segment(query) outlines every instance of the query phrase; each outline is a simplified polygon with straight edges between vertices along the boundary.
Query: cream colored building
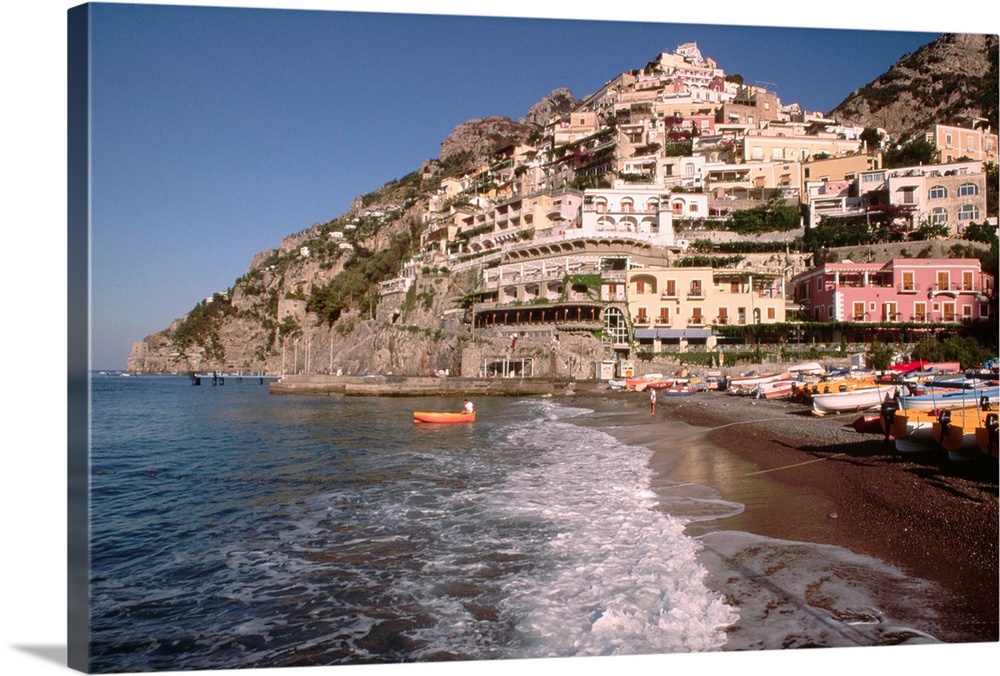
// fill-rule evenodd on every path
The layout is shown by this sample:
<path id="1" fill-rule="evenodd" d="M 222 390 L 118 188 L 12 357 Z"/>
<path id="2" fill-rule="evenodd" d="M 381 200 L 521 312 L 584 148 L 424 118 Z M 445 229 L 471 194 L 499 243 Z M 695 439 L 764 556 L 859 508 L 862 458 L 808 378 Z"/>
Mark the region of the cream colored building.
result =
<path id="1" fill-rule="evenodd" d="M 636 340 L 647 349 L 659 351 L 665 344 L 710 338 L 712 326 L 785 322 L 784 278 L 780 275 L 744 270 L 729 270 L 706 268 L 646 267 L 630 269 L 627 276 L 628 309 Z"/>
<path id="2" fill-rule="evenodd" d="M 778 161 L 806 161 L 820 154 L 829 155 L 834 157 L 855 154 L 860 150 L 860 141 L 840 138 L 838 134 L 827 133 L 817 134 L 801 134 L 793 129 L 781 129 L 772 127 L 765 129 L 748 130 L 743 140 L 743 159 L 747 162 Z"/>
<path id="3" fill-rule="evenodd" d="M 783 197 L 798 197 L 801 186 L 801 174 L 799 162 L 777 161 L 733 164 L 713 163 L 705 164 L 702 168 L 704 189 L 717 199 L 765 199 L 768 195 L 780 191 Z"/>
<path id="4" fill-rule="evenodd" d="M 554 145 L 559 146 L 569 144 L 597 133 L 601 129 L 597 112 L 581 110 L 567 115 L 557 120 L 553 124 L 552 136 Z"/>

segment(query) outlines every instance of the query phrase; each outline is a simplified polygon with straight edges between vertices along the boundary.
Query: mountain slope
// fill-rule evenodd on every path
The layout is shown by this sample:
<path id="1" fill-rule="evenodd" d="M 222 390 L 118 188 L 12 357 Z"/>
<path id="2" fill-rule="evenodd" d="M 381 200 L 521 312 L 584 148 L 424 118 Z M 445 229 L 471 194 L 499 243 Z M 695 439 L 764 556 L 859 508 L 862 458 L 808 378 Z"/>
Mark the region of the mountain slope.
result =
<path id="1" fill-rule="evenodd" d="M 993 128 L 997 128 L 997 100 L 998 82 L 997 67 L 998 41 L 996 35 L 960 34 L 943 34 L 935 41 L 902 58 L 887 71 L 870 83 L 860 88 L 827 114 L 845 124 L 884 128 L 894 137 L 903 136 L 934 123 L 957 124 L 979 117 L 985 118 Z"/>

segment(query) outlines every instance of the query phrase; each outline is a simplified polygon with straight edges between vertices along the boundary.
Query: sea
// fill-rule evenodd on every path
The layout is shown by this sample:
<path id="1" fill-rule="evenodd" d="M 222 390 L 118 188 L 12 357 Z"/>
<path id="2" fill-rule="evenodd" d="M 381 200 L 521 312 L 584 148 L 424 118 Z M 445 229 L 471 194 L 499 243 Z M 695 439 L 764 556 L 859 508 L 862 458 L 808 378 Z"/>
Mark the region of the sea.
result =
<path id="1" fill-rule="evenodd" d="M 888 589 L 920 606 L 939 591 L 886 564 L 836 547 L 771 540 L 725 529 L 725 518 L 744 509 L 707 485 L 679 484 L 655 473 L 651 449 L 623 443 L 599 426 L 580 424 L 593 412 L 560 398 L 478 397 L 476 423 L 451 425 L 414 424 L 413 410 L 459 410 L 461 399 L 274 395 L 254 376 L 195 386 L 183 376 L 123 376 L 94 374 L 91 379 L 90 510 L 90 671 L 100 673 L 630 655 L 934 643 L 932 610 L 900 621 L 888 616 L 881 601 Z M 675 452 L 682 455 L 693 442 L 679 436 Z"/>

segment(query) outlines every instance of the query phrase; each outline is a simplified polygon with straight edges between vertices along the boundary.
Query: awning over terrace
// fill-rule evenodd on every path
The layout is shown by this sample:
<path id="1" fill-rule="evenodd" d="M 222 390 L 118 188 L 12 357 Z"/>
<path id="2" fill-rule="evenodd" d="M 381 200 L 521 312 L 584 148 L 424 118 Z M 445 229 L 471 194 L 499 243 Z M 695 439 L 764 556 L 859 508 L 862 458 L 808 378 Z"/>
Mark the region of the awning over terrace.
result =
<path id="1" fill-rule="evenodd" d="M 636 339 L 653 339 L 657 338 L 664 339 L 695 338 L 709 338 L 712 334 L 712 329 L 637 329 L 634 333 Z"/>

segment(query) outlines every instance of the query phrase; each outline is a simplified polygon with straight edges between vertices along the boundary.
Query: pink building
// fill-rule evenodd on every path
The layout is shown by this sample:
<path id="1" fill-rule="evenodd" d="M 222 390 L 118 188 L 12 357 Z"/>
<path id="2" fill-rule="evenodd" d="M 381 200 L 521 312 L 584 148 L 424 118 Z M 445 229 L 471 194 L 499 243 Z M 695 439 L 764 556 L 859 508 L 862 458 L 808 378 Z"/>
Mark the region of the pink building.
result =
<path id="1" fill-rule="evenodd" d="M 931 323 L 969 321 L 989 318 L 989 305 L 995 293 L 995 281 L 992 275 L 982 272 L 979 259 L 929 259 L 899 258 L 886 263 L 828 263 L 795 276 L 792 280 L 795 300 L 807 309 L 809 321 L 884 322 L 904 322 Z"/>

